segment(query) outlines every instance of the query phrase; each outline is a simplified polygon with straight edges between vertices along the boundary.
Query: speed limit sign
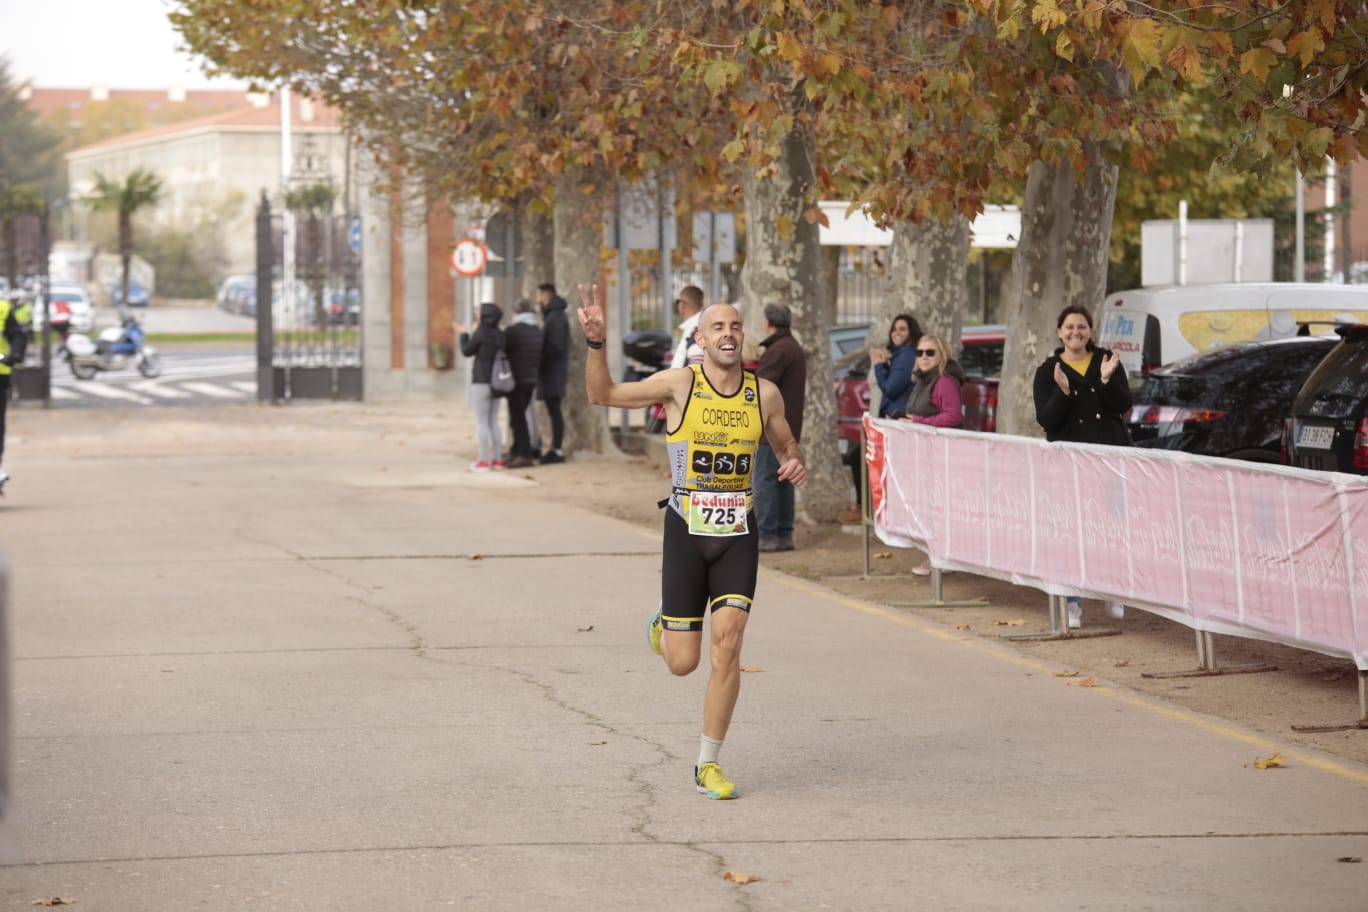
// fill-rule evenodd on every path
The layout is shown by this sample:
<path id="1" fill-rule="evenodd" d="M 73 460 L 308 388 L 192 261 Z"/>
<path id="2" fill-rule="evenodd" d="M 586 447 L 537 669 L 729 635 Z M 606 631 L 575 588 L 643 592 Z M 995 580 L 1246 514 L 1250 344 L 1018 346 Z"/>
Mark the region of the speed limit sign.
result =
<path id="1" fill-rule="evenodd" d="M 466 238 L 457 242 L 451 254 L 451 265 L 460 276 L 472 277 L 480 275 L 483 271 L 488 259 L 488 252 L 485 245 L 473 239 Z"/>

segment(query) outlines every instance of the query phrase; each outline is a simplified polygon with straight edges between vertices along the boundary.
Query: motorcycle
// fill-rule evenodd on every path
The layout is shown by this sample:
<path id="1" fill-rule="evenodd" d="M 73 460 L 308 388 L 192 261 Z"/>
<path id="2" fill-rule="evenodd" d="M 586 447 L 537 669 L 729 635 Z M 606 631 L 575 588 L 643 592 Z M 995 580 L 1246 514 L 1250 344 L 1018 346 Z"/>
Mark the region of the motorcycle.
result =
<path id="1" fill-rule="evenodd" d="M 83 380 L 91 380 L 101 371 L 119 370 L 134 364 L 144 377 L 155 378 L 162 373 L 161 357 L 152 346 L 146 344 L 145 333 L 135 317 L 128 315 L 123 318 L 121 326 L 102 329 L 94 341 L 83 333 L 67 332 L 60 348 L 60 356 L 68 360 L 73 376 Z"/>
<path id="2" fill-rule="evenodd" d="M 624 381 L 628 382 L 637 381 L 672 366 L 673 346 L 671 334 L 661 330 L 638 330 L 627 333 L 623 340 L 623 350 L 625 358 Z M 644 428 L 647 433 L 659 433 L 665 429 L 665 412 L 663 404 L 657 403 L 648 407 L 644 421 Z"/>

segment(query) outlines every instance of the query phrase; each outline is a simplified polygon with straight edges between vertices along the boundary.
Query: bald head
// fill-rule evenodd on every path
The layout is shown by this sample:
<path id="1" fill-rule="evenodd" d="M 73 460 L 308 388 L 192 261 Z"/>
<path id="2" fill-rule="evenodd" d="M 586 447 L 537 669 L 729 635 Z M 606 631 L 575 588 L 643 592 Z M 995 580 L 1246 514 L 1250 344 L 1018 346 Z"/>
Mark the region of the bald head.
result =
<path id="1" fill-rule="evenodd" d="M 730 304 L 715 304 L 708 307 L 700 314 L 697 332 L 698 345 L 703 348 L 706 358 L 723 367 L 732 367 L 740 363 L 741 350 L 744 334 L 741 317 L 738 310 Z"/>

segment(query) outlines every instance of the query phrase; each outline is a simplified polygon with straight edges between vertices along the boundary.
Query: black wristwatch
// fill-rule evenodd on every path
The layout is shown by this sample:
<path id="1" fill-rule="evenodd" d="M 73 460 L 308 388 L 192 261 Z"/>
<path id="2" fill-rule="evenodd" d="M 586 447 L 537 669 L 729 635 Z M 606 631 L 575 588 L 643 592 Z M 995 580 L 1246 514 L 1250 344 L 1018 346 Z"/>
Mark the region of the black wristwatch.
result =
<path id="1" fill-rule="evenodd" d="M 603 349 L 605 345 L 605 341 L 601 340 L 593 340 L 586 337 L 586 341 L 589 348 L 597 350 Z"/>

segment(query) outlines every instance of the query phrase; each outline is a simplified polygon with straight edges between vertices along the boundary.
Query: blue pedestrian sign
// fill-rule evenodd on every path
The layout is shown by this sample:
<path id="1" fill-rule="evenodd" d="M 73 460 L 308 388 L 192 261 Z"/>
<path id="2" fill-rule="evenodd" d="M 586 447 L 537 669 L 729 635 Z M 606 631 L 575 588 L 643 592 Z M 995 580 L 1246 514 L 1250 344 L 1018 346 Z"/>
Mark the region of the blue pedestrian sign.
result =
<path id="1" fill-rule="evenodd" d="M 350 248 L 353 253 L 359 254 L 361 247 L 361 224 L 359 219 L 355 219 L 351 224 L 348 235 L 348 239 Z"/>

